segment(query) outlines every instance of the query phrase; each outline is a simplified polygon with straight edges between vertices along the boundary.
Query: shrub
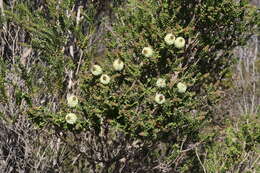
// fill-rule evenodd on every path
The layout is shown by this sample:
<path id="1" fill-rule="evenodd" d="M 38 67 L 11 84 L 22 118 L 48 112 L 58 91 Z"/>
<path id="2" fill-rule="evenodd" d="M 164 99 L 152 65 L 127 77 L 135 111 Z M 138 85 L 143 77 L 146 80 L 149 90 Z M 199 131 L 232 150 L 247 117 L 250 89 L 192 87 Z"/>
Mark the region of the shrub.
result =
<path id="1" fill-rule="evenodd" d="M 206 151 L 202 152 L 207 153 L 205 156 L 204 164 L 208 172 L 254 172 L 254 170 L 258 170 L 260 168 L 256 165 L 259 161 L 259 157 L 256 156 L 260 153 L 257 149 L 259 142 L 260 138 L 259 137 L 259 132 L 260 128 L 259 126 L 259 122 L 256 117 L 257 115 L 245 115 L 238 119 L 233 122 L 228 122 L 224 128 L 219 130 L 218 134 L 212 143 L 208 144 L 206 147 Z"/>
<path id="2" fill-rule="evenodd" d="M 88 117 L 89 128 L 91 125 L 99 130 L 100 122 L 107 121 L 113 126 L 117 127 L 129 135 L 138 138 L 155 140 L 164 139 L 170 136 L 176 140 L 177 136 L 189 135 L 192 139 L 196 139 L 196 135 L 204 122 L 210 120 L 211 106 L 214 105 L 222 88 L 226 87 L 225 77 L 234 61 L 231 50 L 237 46 L 245 43 L 253 23 L 253 19 L 245 1 L 236 2 L 232 1 L 206 1 L 200 2 L 188 1 L 170 1 L 166 0 L 156 1 L 151 0 L 145 1 L 139 1 L 131 0 L 127 5 L 117 11 L 118 19 L 112 26 L 113 30 L 109 30 L 108 37 L 103 40 L 106 46 L 103 61 L 85 62 L 86 69 L 95 64 L 100 65 L 105 72 L 111 76 L 110 84 L 106 86 L 101 84 L 94 76 L 89 73 L 81 74 L 82 83 L 81 87 L 82 95 L 88 95 L 88 101 L 82 101 L 81 109 L 85 111 L 84 117 Z M 123 60 L 125 67 L 123 71 L 118 72 L 111 68 L 115 59 Z M 158 88 L 156 82 L 160 78 L 164 78 L 168 85 L 164 88 Z M 171 34 L 175 44 L 170 44 L 164 39 Z M 160 97 L 153 99 L 160 93 L 164 102 L 158 104 Z"/>
<path id="3" fill-rule="evenodd" d="M 27 89 L 21 91 L 18 95 L 19 99 L 26 101 L 28 107 L 25 111 L 33 122 L 40 127 L 48 127 L 58 132 L 71 133 L 76 136 L 83 133 L 93 132 L 97 138 L 103 135 L 114 138 L 106 134 L 108 130 L 130 141 L 140 139 L 151 144 L 158 141 L 169 142 L 173 150 L 166 154 L 168 160 L 177 159 L 174 171 L 183 172 L 190 169 L 198 171 L 202 170 L 196 166 L 197 160 L 193 151 L 202 142 L 199 134 L 200 130 L 210 122 L 212 118 L 211 110 L 218 100 L 222 89 L 227 87 L 226 76 L 229 72 L 231 65 L 234 61 L 232 51 L 236 46 L 244 44 L 250 34 L 255 21 L 255 13 L 244 0 L 238 1 L 223 0 L 215 1 L 207 0 L 203 1 L 185 0 L 148 0 L 144 1 L 130 0 L 121 8 L 115 11 L 116 21 L 110 25 L 105 19 L 103 25 L 96 23 L 95 4 L 90 4 L 90 8 L 82 10 L 78 5 L 73 12 L 75 2 L 71 0 L 62 1 L 59 5 L 53 0 L 48 0 L 43 8 L 31 10 L 30 3 L 18 4 L 12 12 L 6 12 L 7 18 L 4 22 L 12 21 L 27 32 L 27 41 L 24 45 L 33 49 L 35 59 L 30 59 L 30 68 L 25 68 L 23 62 L 19 63 L 19 68 L 23 69 L 21 77 L 25 82 Z M 121 153 L 114 158 L 104 162 L 108 167 L 123 157 Z M 97 25 L 107 30 L 107 35 L 103 36 L 95 30 Z M 72 94 L 78 100 L 71 106 L 67 99 Z M 158 87 L 158 79 L 165 79 L 166 87 Z M 155 158 L 156 153 L 149 153 L 147 148 L 143 153 Z M 123 62 L 124 66 L 114 66 L 115 61 Z M 152 167 L 154 163 L 147 158 L 144 162 L 149 163 Z M 67 118 L 73 114 L 73 121 Z M 192 151 L 184 157 L 183 153 Z M 99 49 L 102 43 L 105 49 Z M 98 161 L 100 156 L 93 156 Z M 170 167 L 175 163 L 170 162 Z"/>

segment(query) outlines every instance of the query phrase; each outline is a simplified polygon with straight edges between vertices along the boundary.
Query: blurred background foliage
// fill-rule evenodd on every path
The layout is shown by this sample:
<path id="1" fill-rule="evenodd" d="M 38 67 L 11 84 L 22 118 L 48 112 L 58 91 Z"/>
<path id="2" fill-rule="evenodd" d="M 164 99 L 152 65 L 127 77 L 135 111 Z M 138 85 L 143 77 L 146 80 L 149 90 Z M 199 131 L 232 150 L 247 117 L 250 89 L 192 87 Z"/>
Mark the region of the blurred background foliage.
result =
<path id="1" fill-rule="evenodd" d="M 259 30 L 259 16 L 258 1 L 252 1 L 253 7 L 243 0 L 237 2 L 228 0 L 210 1 L 178 0 L 174 1 L 166 0 L 153 1 L 117 0 L 0 0 L 0 169 L 4 172 L 148 172 L 259 172 L 259 108 L 260 99 Z M 166 78 L 172 88 L 162 91 L 168 97 L 173 97 L 173 101 L 161 106 L 155 105 L 153 99 L 155 89 L 151 87 L 159 76 Z M 108 87 L 97 83 L 98 79 L 90 75 L 90 66 L 98 63 L 116 82 Z M 164 36 L 169 32 L 185 38 L 187 43 L 183 50 L 171 48 L 163 43 Z M 112 71 L 109 65 L 116 57 L 122 59 L 126 65 L 124 71 L 118 74 Z M 80 105 L 74 109 L 68 108 L 66 98 L 71 92 L 79 97 Z M 64 119 L 65 113 L 71 111 L 81 116 L 76 125 L 67 124 Z M 152 46 L 156 51 L 154 60 L 141 56 L 143 46 Z M 188 91 L 182 96 L 173 86 L 179 80 L 188 84 Z M 153 110 L 158 119 L 151 118 L 150 114 Z M 120 113 L 129 114 L 128 118 L 121 118 Z M 175 76 L 177 71 L 177 81 L 171 78 Z"/>

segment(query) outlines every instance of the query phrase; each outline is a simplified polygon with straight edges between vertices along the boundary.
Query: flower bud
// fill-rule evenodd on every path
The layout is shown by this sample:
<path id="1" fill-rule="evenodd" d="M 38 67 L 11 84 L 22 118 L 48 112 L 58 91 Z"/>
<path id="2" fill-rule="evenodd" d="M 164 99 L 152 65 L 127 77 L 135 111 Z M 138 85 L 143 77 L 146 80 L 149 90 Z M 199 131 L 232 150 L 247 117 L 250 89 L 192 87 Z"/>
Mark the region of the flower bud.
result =
<path id="1" fill-rule="evenodd" d="M 93 65 L 91 69 L 91 73 L 96 76 L 98 76 L 99 75 L 103 73 L 101 72 L 103 72 L 101 67 L 98 65 Z"/>
<path id="2" fill-rule="evenodd" d="M 153 54 L 153 49 L 150 47 L 144 47 L 142 51 L 142 54 L 146 57 L 151 57 Z"/>
<path id="3" fill-rule="evenodd" d="M 185 45 L 185 39 L 182 37 L 177 37 L 175 41 L 174 42 L 175 47 L 181 49 L 179 48 L 183 48 Z"/>
<path id="4" fill-rule="evenodd" d="M 157 93 L 155 96 L 155 101 L 159 104 L 163 104 L 165 101 L 165 96 L 162 94 Z"/>
<path id="5" fill-rule="evenodd" d="M 166 80 L 162 78 L 158 78 L 156 82 L 156 86 L 160 88 L 162 88 L 166 87 Z"/>
<path id="6" fill-rule="evenodd" d="M 74 124 L 76 122 L 77 118 L 76 114 L 72 113 L 68 113 L 65 118 L 66 122 L 69 124 Z"/>
<path id="7" fill-rule="evenodd" d="M 165 36 L 164 40 L 166 43 L 166 44 L 170 45 L 174 44 L 175 40 L 175 36 L 172 34 L 170 33 Z"/>
<path id="8" fill-rule="evenodd" d="M 74 95 L 69 95 L 67 98 L 67 103 L 69 107 L 75 107 L 78 103 L 78 98 Z"/>
<path id="9" fill-rule="evenodd" d="M 179 82 L 177 85 L 178 91 L 179 93 L 183 93 L 187 90 L 187 86 L 183 83 Z"/>
<path id="10" fill-rule="evenodd" d="M 105 85 L 107 85 L 110 81 L 110 77 L 108 75 L 104 74 L 102 76 L 101 74 L 100 81 L 101 83 Z"/>
<path id="11" fill-rule="evenodd" d="M 122 62 L 120 59 L 116 59 L 113 63 L 113 68 L 117 71 L 119 71 L 123 70 L 124 66 L 123 60 Z"/>

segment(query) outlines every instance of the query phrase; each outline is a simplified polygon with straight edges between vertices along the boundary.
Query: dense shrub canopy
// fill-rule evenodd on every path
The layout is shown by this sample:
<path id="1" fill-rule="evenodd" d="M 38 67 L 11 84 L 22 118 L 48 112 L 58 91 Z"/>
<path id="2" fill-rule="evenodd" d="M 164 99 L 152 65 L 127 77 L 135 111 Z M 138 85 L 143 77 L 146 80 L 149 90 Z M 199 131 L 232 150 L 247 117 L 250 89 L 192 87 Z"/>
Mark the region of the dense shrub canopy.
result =
<path id="1" fill-rule="evenodd" d="M 245 120 L 234 122 L 236 128 L 222 119 L 217 121 L 218 125 L 214 124 L 219 115 L 213 111 L 224 89 L 230 87 L 230 68 L 235 60 L 232 51 L 237 46 L 244 45 L 259 19 L 255 10 L 249 6 L 246 0 L 127 0 L 62 0 L 30 0 L 0 1 L 0 125 L 0 152 L 6 163 L 1 160 L 0 169 L 5 166 L 5 171 L 22 169 L 43 172 L 108 172 L 208 172 L 245 171 L 245 163 L 251 171 L 257 160 L 256 151 L 259 132 L 258 124 L 254 117 L 245 116 Z M 247 86 L 241 89 L 255 91 L 255 82 L 247 81 Z M 243 95 L 243 103 L 247 100 L 254 107 L 254 99 Z M 256 71 L 253 65 L 248 67 L 248 72 Z M 249 75 L 242 70 L 240 76 Z M 35 129 L 31 122 L 40 127 Z"/>
<path id="2" fill-rule="evenodd" d="M 28 46 L 33 48 L 37 57 L 29 72 L 25 72 L 24 77 L 30 89 L 21 95 L 31 106 L 29 113 L 33 121 L 42 126 L 53 126 L 60 130 L 67 129 L 78 132 L 93 129 L 98 133 L 103 125 L 108 125 L 124 132 L 128 135 L 140 138 L 159 139 L 170 136 L 176 140 L 180 136 L 190 135 L 194 138 L 204 122 L 210 120 L 210 113 L 211 107 L 217 100 L 221 87 L 227 86 L 223 79 L 229 71 L 229 68 L 233 61 L 231 50 L 236 46 L 244 44 L 254 20 L 252 13 L 248 10 L 246 1 L 232 1 L 228 0 L 210 1 L 178 0 L 174 1 L 166 0 L 149 0 L 145 1 L 129 0 L 123 7 L 115 10 L 115 19 L 111 26 L 106 20 L 103 26 L 107 31 L 107 36 L 94 35 L 97 37 L 89 37 L 96 29 L 91 25 L 95 23 L 95 4 L 87 10 L 75 11 L 75 15 L 68 15 L 68 10 L 73 8 L 73 1 L 65 1 L 59 4 L 54 1 L 47 1 L 46 8 L 42 8 L 32 11 L 27 4 L 21 4 L 12 12 L 6 12 L 9 18 L 29 33 Z M 47 94 L 49 99 L 57 99 L 57 105 L 50 105 L 46 99 L 42 105 L 34 104 L 33 100 Z M 101 53 L 95 53 L 97 44 L 102 43 L 105 47 Z M 68 113 L 75 113 L 74 121 L 65 121 Z M 71 94 L 75 95 L 76 103 L 67 98 Z"/>
<path id="3" fill-rule="evenodd" d="M 109 32 L 108 37 L 104 41 L 107 47 L 102 60 L 96 60 L 93 64 L 98 64 L 103 68 L 105 73 L 111 76 L 111 82 L 107 86 L 100 84 L 99 79 L 90 74 L 81 76 L 84 78 L 82 87 L 83 95 L 89 96 L 87 101 L 82 102 L 83 109 L 87 112 L 87 116 L 93 119 L 92 123 L 96 124 L 98 119 L 108 121 L 119 128 L 134 136 L 145 136 L 155 138 L 167 135 L 174 137 L 192 134 L 195 139 L 196 133 L 203 121 L 209 119 L 210 108 L 218 97 L 220 87 L 226 85 L 222 80 L 228 72 L 233 59 L 231 50 L 238 45 L 242 45 L 247 37 L 250 21 L 245 20 L 248 13 L 244 2 L 226 1 L 171 1 L 165 0 L 157 1 L 149 0 L 144 2 L 132 0 L 125 7 L 117 11 L 118 19 Z M 113 61 L 117 59 L 123 60 L 125 67 L 120 73 L 112 68 Z M 160 88 L 155 84 L 160 77 L 166 81 L 166 87 Z M 159 105 L 155 98 L 159 92 L 165 98 L 165 102 Z M 171 33 L 175 44 L 168 44 L 166 35 Z M 184 92 L 179 92 L 180 83 L 185 87 Z M 181 45 L 179 39 L 186 44 Z"/>

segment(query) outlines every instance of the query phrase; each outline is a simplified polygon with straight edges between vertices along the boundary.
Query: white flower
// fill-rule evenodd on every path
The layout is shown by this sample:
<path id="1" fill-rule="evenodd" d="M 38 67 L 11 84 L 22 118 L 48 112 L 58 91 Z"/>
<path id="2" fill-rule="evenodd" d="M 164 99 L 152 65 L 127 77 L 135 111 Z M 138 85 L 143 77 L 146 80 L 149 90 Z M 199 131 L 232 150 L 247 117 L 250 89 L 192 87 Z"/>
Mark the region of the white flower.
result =
<path id="1" fill-rule="evenodd" d="M 186 91 L 187 87 L 184 83 L 179 82 L 177 85 L 178 91 L 180 93 L 184 93 Z"/>
<path id="2" fill-rule="evenodd" d="M 153 49 L 150 47 L 144 47 L 142 51 L 142 54 L 146 57 L 151 57 L 153 54 Z"/>
<path id="3" fill-rule="evenodd" d="M 96 76 L 98 76 L 99 75 L 103 73 L 101 72 L 103 72 L 101 67 L 98 65 L 93 65 L 91 69 L 91 73 Z"/>
<path id="4" fill-rule="evenodd" d="M 76 122 L 77 118 L 76 114 L 72 113 L 68 113 L 65 118 L 66 122 L 70 124 L 74 124 Z"/>
<path id="5" fill-rule="evenodd" d="M 120 71 L 124 68 L 124 64 L 123 61 L 119 60 L 121 59 L 116 59 L 113 63 L 113 67 L 116 71 Z"/>
<path id="6" fill-rule="evenodd" d="M 100 81 L 101 83 L 105 85 L 109 83 L 110 81 L 110 77 L 108 75 L 104 74 L 102 76 L 101 74 Z"/>
<path id="7" fill-rule="evenodd" d="M 175 41 L 174 42 L 175 47 L 178 48 L 183 48 L 185 45 L 185 39 L 182 37 L 177 37 Z"/>
<path id="8" fill-rule="evenodd" d="M 175 36 L 171 33 L 167 34 L 164 39 L 164 40 L 166 43 L 166 44 L 170 45 L 174 44 L 175 40 Z"/>
<path id="9" fill-rule="evenodd" d="M 166 87 L 166 80 L 162 78 L 158 78 L 156 82 L 156 86 L 159 87 L 164 88 L 162 87 Z"/>
<path id="10" fill-rule="evenodd" d="M 78 98 L 74 95 L 68 95 L 67 98 L 67 102 L 69 107 L 75 107 L 78 103 Z"/>
<path id="11" fill-rule="evenodd" d="M 165 101 L 165 96 L 162 94 L 157 93 L 155 96 L 155 101 L 159 104 L 163 104 Z"/>

